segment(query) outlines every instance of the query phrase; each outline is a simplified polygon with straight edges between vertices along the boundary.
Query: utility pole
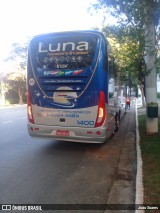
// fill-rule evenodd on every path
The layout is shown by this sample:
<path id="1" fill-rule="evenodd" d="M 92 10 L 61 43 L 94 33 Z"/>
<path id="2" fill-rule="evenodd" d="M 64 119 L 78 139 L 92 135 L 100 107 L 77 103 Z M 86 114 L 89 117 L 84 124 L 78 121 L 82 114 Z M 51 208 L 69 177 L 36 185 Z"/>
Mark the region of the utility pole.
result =
<path id="1" fill-rule="evenodd" d="M 156 51 L 155 47 L 156 43 L 156 36 L 154 14 L 155 11 L 154 0 L 145 0 L 145 4 L 144 8 L 145 12 L 145 54 L 144 58 L 146 66 L 145 86 L 146 98 L 146 106 L 147 108 L 147 104 L 152 103 L 150 102 L 157 103 L 157 91 L 156 84 L 157 86 L 156 69 Z M 158 118 L 151 118 L 146 115 L 146 130 L 147 134 L 152 134 L 158 132 Z"/>

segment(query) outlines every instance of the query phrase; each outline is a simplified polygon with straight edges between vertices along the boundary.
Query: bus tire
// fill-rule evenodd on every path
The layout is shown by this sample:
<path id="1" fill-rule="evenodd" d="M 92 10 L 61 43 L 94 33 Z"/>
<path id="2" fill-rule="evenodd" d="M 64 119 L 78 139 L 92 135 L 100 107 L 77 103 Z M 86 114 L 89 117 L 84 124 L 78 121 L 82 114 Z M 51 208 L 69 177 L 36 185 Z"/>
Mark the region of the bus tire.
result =
<path id="1" fill-rule="evenodd" d="M 113 138 L 115 134 L 115 129 L 111 134 L 109 138 L 110 139 L 112 139 Z"/>

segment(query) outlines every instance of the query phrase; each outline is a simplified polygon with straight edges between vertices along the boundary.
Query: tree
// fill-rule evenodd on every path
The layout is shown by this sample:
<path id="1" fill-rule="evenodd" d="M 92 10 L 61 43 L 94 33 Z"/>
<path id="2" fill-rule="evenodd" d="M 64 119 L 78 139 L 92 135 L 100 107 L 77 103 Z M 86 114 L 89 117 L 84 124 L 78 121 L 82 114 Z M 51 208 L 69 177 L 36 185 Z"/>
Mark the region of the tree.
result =
<path id="1" fill-rule="evenodd" d="M 9 61 L 16 62 L 18 65 L 22 70 L 26 70 L 27 60 L 27 53 L 29 41 L 22 43 L 13 43 L 12 45 L 12 49 L 10 53 L 8 58 L 4 61 Z"/>
<path id="2" fill-rule="evenodd" d="M 9 89 L 14 91 L 18 94 L 19 100 L 19 104 L 23 104 L 24 100 L 23 102 L 23 97 L 25 96 L 26 92 L 26 72 L 25 72 L 17 67 L 16 71 L 14 73 L 13 71 L 7 74 L 4 81 L 5 83 L 6 84 L 7 84 Z"/>
<path id="3" fill-rule="evenodd" d="M 22 44 L 18 43 L 14 43 L 12 46 L 13 48 L 9 56 L 6 60 L 7 61 L 12 61 L 13 64 L 12 69 L 6 76 L 5 79 L 5 83 L 10 86 L 8 87 L 12 90 L 16 91 L 18 95 L 19 99 L 19 104 L 23 104 L 23 98 L 26 93 L 26 72 L 27 60 L 27 56 L 28 42 Z"/>
<path id="4" fill-rule="evenodd" d="M 1 72 L 0 79 L 0 103 L 1 105 L 5 105 L 5 95 L 8 91 L 9 89 L 8 84 L 5 83 L 5 78 L 3 74 Z"/>
<path id="5" fill-rule="evenodd" d="M 143 60 L 145 63 L 145 79 L 146 89 L 145 91 L 147 103 L 152 102 L 156 102 L 157 93 L 156 92 L 156 49 L 157 45 L 156 38 L 159 38 L 159 34 L 157 29 L 159 29 L 160 11 L 160 0 L 141 0 L 141 2 L 138 0 L 129 1 L 119 0 L 98 0 L 98 3 L 93 5 L 95 9 L 106 9 L 107 13 L 109 12 L 110 14 L 115 16 L 118 20 L 117 24 L 122 28 L 120 29 L 126 28 L 134 34 L 135 38 L 141 45 L 143 51 L 139 58 L 139 68 L 143 69 L 144 65 L 143 64 Z M 158 119 L 149 119 L 147 116 L 146 123 L 146 129 L 148 134 L 152 133 L 156 133 L 158 130 Z M 139 75 L 140 79 L 143 75 Z M 134 60 L 131 61 L 134 62 Z"/>
<path id="6" fill-rule="evenodd" d="M 120 76 L 122 76 L 122 79 L 126 79 L 127 76 L 131 78 L 132 80 L 133 85 L 137 85 L 137 84 L 139 80 L 142 84 L 143 83 L 143 79 L 139 77 L 143 75 L 139 71 L 143 72 L 144 71 L 143 66 L 143 49 L 141 43 L 142 42 L 137 41 L 132 30 L 133 29 L 124 28 L 123 26 L 123 29 L 119 27 L 115 26 L 108 26 L 104 28 L 101 30 L 105 33 L 110 45 L 111 45 L 112 49 L 112 53 L 119 68 Z"/>
<path id="7" fill-rule="evenodd" d="M 115 58 L 114 62 L 116 63 L 117 69 L 117 74 L 120 78 L 123 83 L 130 88 L 131 88 L 131 86 L 137 90 L 137 84 L 141 90 L 143 99 L 142 100 L 144 106 L 145 106 L 144 93 L 144 61 L 143 56 L 144 50 L 142 44 L 142 42 L 138 41 L 134 31 L 135 29 L 131 26 L 128 28 L 124 26 L 123 27 L 119 26 L 106 26 L 101 30 L 105 33 L 111 47 L 112 51 L 112 58 Z M 130 89 L 128 95 L 130 96 Z M 110 56 L 110 52 L 109 50 L 109 54 Z"/>
<path id="8" fill-rule="evenodd" d="M 151 103 L 152 102 L 157 102 L 157 90 L 156 85 L 157 80 L 156 69 L 156 30 L 155 21 L 156 13 L 155 15 L 156 7 L 156 2 L 154 1 L 145 0 L 144 3 L 145 19 L 144 19 L 145 39 L 145 58 L 144 56 L 146 67 L 145 85 L 146 87 L 146 100 L 147 104 Z M 146 129 L 148 134 L 152 134 L 153 133 L 158 132 L 158 118 L 151 119 L 146 116 Z"/>

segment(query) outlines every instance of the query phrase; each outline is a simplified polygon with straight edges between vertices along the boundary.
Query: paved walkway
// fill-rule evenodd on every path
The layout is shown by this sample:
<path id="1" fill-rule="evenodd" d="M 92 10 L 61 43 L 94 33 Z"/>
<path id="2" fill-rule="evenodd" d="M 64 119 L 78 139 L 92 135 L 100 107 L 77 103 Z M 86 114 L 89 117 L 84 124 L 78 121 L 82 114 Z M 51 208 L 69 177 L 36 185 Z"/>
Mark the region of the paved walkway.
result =
<path id="1" fill-rule="evenodd" d="M 116 212 L 125 213 L 133 213 L 136 211 L 134 210 L 125 210 L 123 208 L 128 208 L 126 204 L 135 204 L 136 184 L 137 161 L 136 158 L 136 117 L 135 104 L 131 104 L 131 109 L 127 111 L 126 115 L 123 117 L 121 122 L 120 123 L 120 130 L 122 127 L 124 132 L 125 130 L 125 134 L 124 138 L 119 138 L 119 142 L 122 143 L 121 148 L 121 152 L 118 166 L 117 171 L 115 174 L 115 181 L 114 179 L 113 184 L 107 203 L 110 204 L 120 204 L 122 208 L 123 210 L 119 209 L 120 210 L 106 210 L 105 213 L 118 213 Z M 119 132 L 116 136 L 116 139 L 119 134 Z"/>

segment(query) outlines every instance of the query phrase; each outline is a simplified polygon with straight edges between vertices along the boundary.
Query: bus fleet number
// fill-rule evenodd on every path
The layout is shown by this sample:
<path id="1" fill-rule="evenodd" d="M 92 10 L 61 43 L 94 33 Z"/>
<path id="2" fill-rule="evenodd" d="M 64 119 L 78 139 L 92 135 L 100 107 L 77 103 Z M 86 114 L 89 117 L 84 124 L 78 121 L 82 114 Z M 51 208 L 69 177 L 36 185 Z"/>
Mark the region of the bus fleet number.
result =
<path id="1" fill-rule="evenodd" d="M 80 120 L 82 121 L 77 120 L 77 125 L 94 125 L 94 121 Z"/>

